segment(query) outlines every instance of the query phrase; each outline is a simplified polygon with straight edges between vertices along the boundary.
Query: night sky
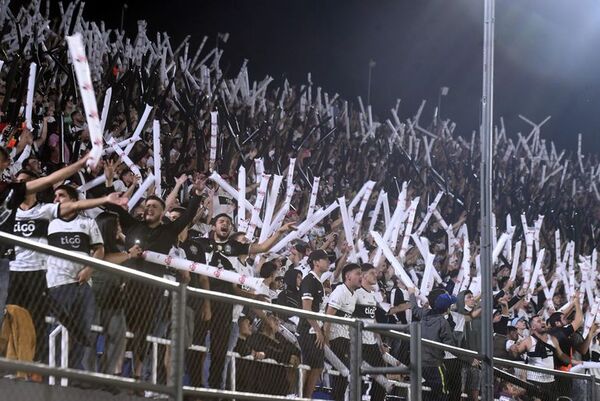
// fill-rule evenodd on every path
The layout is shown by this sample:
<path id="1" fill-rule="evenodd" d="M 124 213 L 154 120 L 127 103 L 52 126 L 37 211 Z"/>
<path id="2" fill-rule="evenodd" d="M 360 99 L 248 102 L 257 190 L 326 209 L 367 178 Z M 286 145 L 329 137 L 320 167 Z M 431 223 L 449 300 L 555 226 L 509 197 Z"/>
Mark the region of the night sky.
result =
<path id="1" fill-rule="evenodd" d="M 405 119 L 415 113 L 422 99 L 428 100 L 423 121 L 430 121 L 441 86 L 451 87 L 448 96 L 442 99 L 441 116 L 457 122 L 457 133 L 470 137 L 471 131 L 478 128 L 480 117 L 483 0 L 396 0 L 392 1 L 316 0 L 272 0 L 148 1 L 130 0 L 125 15 L 125 26 L 130 34 L 135 34 L 137 19 L 147 19 L 151 32 L 166 31 L 179 41 L 189 33 L 196 44 L 207 34 L 213 42 L 218 32 L 230 32 L 222 66 L 237 74 L 243 59 L 248 58 L 251 78 L 259 80 L 270 74 L 280 83 L 284 77 L 297 84 L 306 83 L 306 73 L 311 72 L 313 82 L 331 94 L 336 93 L 353 100 L 360 94 L 366 102 L 369 60 L 377 62 L 372 71 L 371 101 L 375 113 L 382 121 L 390 117 L 389 109 L 401 98 L 400 115 Z M 598 153 L 600 149 L 600 2 L 589 0 L 497 0 L 496 8 L 495 122 L 503 115 L 509 134 L 528 133 L 530 128 L 517 117 L 521 114 L 534 121 L 540 121 L 549 115 L 553 116 L 541 134 L 556 141 L 559 148 L 576 146 L 577 133 L 583 133 L 584 149 Z M 104 20 L 112 27 L 120 26 L 122 2 L 113 0 L 87 1 L 85 19 Z"/>

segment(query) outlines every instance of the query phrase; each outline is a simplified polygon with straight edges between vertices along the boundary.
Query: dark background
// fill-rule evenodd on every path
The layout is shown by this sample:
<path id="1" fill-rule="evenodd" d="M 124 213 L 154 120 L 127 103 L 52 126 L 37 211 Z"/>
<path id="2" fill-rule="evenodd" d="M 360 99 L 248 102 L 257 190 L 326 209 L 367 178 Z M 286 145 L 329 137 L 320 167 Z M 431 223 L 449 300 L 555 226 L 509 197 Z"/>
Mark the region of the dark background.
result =
<path id="1" fill-rule="evenodd" d="M 479 124 L 481 85 L 483 0 L 392 0 L 388 1 L 322 0 L 265 0 L 151 1 L 129 0 L 124 15 L 124 25 L 130 35 L 136 35 L 137 20 L 146 19 L 151 32 L 166 31 L 178 42 L 190 33 L 193 44 L 198 44 L 204 35 L 209 35 L 209 43 L 214 43 L 217 32 L 230 32 L 222 66 L 230 66 L 230 75 L 238 72 L 244 58 L 249 59 L 250 78 L 259 80 L 269 74 L 281 83 L 283 76 L 297 84 L 305 83 L 307 72 L 312 72 L 312 81 L 331 94 L 336 93 L 353 100 L 360 94 L 366 103 L 369 62 L 371 58 L 377 63 L 372 72 L 371 103 L 380 121 L 390 117 L 389 109 L 401 98 L 400 114 L 403 119 L 414 115 L 422 99 L 428 100 L 423 121 L 430 122 L 441 86 L 450 86 L 449 95 L 442 99 L 441 115 L 458 123 L 457 133 L 469 137 Z M 509 134 L 529 133 L 530 127 L 518 118 L 519 113 L 538 123 L 550 114 L 551 119 L 542 131 L 542 137 L 554 139 L 559 148 L 575 148 L 577 133 L 582 132 L 584 150 L 600 152 L 600 2 L 592 0 L 498 0 L 496 4 L 495 123 L 503 115 Z M 120 27 L 123 2 L 113 0 L 87 1 L 84 17 L 89 20 L 105 20 L 109 27 Z"/>

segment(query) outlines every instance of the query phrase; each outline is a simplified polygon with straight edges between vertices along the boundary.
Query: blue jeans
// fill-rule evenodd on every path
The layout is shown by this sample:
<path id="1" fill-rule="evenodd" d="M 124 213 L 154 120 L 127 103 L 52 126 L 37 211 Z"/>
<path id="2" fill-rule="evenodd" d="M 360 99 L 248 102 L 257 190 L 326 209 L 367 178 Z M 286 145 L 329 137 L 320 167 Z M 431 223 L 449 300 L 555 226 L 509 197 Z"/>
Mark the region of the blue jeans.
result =
<path id="1" fill-rule="evenodd" d="M 0 329 L 2 326 L 4 316 L 4 312 L 6 305 L 6 301 L 8 296 L 9 282 L 9 259 L 4 258 L 0 258 Z"/>
<path id="2" fill-rule="evenodd" d="M 91 328 L 95 314 L 95 301 L 93 293 L 89 284 L 84 284 L 73 283 L 62 285 L 57 287 L 49 288 L 49 295 L 56 307 L 61 309 L 60 315 L 56 316 L 59 320 L 69 331 L 70 342 L 69 355 L 69 367 L 79 369 L 90 371 L 95 371 L 95 335 L 92 335 Z"/>

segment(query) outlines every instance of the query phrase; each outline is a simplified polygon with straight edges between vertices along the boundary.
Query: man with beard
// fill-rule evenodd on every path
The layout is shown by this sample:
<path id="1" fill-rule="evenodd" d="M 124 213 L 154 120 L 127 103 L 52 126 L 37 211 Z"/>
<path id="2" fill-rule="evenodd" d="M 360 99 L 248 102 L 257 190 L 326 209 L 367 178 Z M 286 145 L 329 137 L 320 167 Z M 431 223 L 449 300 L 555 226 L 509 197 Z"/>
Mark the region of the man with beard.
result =
<path id="1" fill-rule="evenodd" d="M 277 242 L 281 234 L 293 229 L 293 223 L 287 223 L 280 228 L 268 239 L 262 243 L 243 243 L 230 238 L 233 228 L 233 223 L 231 218 L 228 214 L 222 213 L 215 216 L 211 221 L 212 229 L 209 233 L 208 238 L 193 238 L 191 242 L 204 252 L 208 264 L 222 269 L 234 271 L 239 256 L 259 254 L 266 252 Z M 213 301 L 209 303 L 212 317 L 210 321 L 210 355 L 211 361 L 209 371 L 208 384 L 210 388 L 221 389 L 223 385 L 223 377 L 222 373 L 225 367 L 227 349 L 230 336 L 233 306 L 231 304 Z M 213 291 L 231 294 L 235 293 L 235 285 L 215 278 L 209 278 L 209 289 Z"/>
<path id="2" fill-rule="evenodd" d="M 556 357 L 566 364 L 571 363 L 574 365 L 581 363 L 572 359 L 563 353 L 556 338 L 548 334 L 548 329 L 543 319 L 538 316 L 534 316 L 531 320 L 531 335 L 524 340 L 515 344 L 511 348 L 511 352 L 517 356 L 527 352 L 528 360 L 528 364 L 549 369 L 554 369 L 554 357 Z M 555 386 L 555 379 L 554 375 L 543 373 L 527 371 L 527 381 L 538 386 L 544 401 L 553 399 L 557 396 Z"/>
<path id="3" fill-rule="evenodd" d="M 122 208 L 108 207 L 111 211 L 116 212 L 119 216 L 122 228 L 126 236 L 126 250 L 137 244 L 143 249 L 163 254 L 168 254 L 173 246 L 178 243 L 178 236 L 192 221 L 200 204 L 200 196 L 204 187 L 206 180 L 195 180 L 188 206 L 177 219 L 165 222 L 163 218 L 165 210 L 165 202 L 160 198 L 153 195 L 145 200 L 143 221 L 139 221 L 134 218 Z M 145 339 L 152 329 L 154 313 L 159 309 L 159 303 L 162 298 L 163 290 L 137 281 L 127 282 L 127 308 L 126 312 L 129 329 L 135 334 L 131 346 L 136 363 L 134 377 L 139 378 L 142 371 L 142 362 L 148 351 L 148 345 Z M 146 273 L 162 277 L 166 270 L 164 266 L 152 263 L 139 259 L 132 259 L 126 263 L 126 267 L 131 267 Z"/>

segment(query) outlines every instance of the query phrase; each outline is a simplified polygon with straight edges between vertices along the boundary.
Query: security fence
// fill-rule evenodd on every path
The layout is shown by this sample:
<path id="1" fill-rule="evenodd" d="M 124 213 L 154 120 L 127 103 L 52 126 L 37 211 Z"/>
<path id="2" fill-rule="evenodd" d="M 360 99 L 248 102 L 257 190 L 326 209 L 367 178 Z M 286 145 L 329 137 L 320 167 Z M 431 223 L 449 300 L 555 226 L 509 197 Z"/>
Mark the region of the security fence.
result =
<path id="1" fill-rule="evenodd" d="M 88 400 L 101 399 L 108 394 L 112 396 L 167 398 L 179 401 L 213 398 L 228 399 L 299 399 L 314 398 L 360 400 L 447 400 L 476 399 L 480 388 L 480 356 L 475 352 L 423 339 L 419 322 L 403 325 L 367 323 L 357 319 L 312 312 L 252 299 L 220 281 L 211 286 L 223 291 L 213 291 L 183 284 L 176 274 L 166 269 L 164 278 L 0 232 L 0 241 L 17 245 L 56 259 L 93 268 L 92 285 L 89 289 L 85 281 L 73 283 L 72 288 L 36 292 L 21 282 L 21 298 L 7 306 L 0 341 L 5 358 L 0 358 L 0 391 L 13 401 L 47 399 L 48 390 L 57 391 L 62 399 L 81 399 L 83 393 Z M 597 400 L 596 378 L 592 375 L 561 372 L 503 359 L 494 359 L 496 394 L 512 394 L 515 400 L 526 394 L 544 400 Z M 437 349 L 438 362 L 424 358 Z M 326 342 L 318 335 L 319 331 L 328 333 Z M 382 340 L 373 342 L 376 334 Z"/>

